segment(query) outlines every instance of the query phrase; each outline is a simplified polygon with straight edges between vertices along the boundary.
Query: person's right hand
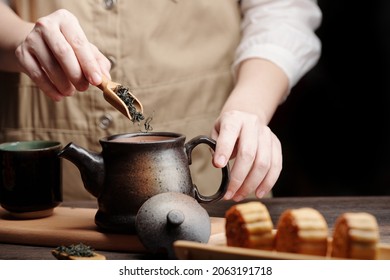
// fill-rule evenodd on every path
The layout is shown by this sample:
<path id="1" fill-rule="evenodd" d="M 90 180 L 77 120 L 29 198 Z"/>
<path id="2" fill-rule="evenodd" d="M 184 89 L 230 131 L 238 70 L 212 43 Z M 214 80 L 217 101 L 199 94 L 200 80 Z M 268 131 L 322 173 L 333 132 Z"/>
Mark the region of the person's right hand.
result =
<path id="1" fill-rule="evenodd" d="M 17 48 L 15 52 L 17 58 L 23 70 L 36 84 L 44 93 L 55 101 L 59 101 L 65 96 L 72 96 L 75 90 L 82 91 L 88 90 L 89 84 L 96 85 L 101 83 L 102 75 L 110 77 L 109 71 L 111 66 L 109 61 L 97 48 L 97 47 L 89 42 L 76 17 L 67 10 L 61 9 L 47 16 L 38 19 L 33 29 L 21 44 Z"/>

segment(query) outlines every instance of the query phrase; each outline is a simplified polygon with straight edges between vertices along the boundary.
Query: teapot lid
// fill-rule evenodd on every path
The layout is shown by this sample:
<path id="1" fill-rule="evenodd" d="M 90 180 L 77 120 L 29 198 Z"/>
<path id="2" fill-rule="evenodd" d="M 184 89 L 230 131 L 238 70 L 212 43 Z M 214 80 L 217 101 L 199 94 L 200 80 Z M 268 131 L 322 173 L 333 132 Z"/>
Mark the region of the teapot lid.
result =
<path id="1" fill-rule="evenodd" d="M 169 258 L 175 258 L 173 243 L 177 240 L 185 240 L 203 243 L 207 243 L 211 233 L 211 225 L 210 218 L 206 210 L 193 198 L 185 194 L 174 192 L 166 192 L 154 196 L 147 200 L 140 208 L 136 216 L 136 220 L 135 224 L 138 236 L 144 246 L 153 253 L 162 252 L 166 251 Z"/>

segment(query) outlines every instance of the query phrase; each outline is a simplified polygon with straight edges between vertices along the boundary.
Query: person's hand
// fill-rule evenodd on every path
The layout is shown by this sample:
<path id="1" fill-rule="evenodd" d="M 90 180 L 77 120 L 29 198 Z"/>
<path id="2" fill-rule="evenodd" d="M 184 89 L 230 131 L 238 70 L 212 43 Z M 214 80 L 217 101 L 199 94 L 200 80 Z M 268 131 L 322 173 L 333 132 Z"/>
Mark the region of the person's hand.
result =
<path id="1" fill-rule="evenodd" d="M 78 21 L 75 16 L 66 10 L 61 9 L 45 17 L 38 19 L 33 29 L 21 44 L 17 48 L 15 52 L 17 58 L 23 70 L 37 85 L 44 93 L 55 101 L 59 101 L 65 96 L 73 95 L 76 89 L 81 92 L 87 90 L 90 84 L 97 85 L 101 83 L 102 75 L 109 77 L 110 62 L 94 45 L 89 42 Z"/>
<path id="2" fill-rule="evenodd" d="M 255 192 L 256 196 L 260 198 L 269 192 L 276 182 L 282 169 L 282 151 L 280 141 L 267 125 L 263 124 L 257 115 L 239 111 L 229 111 L 224 113 L 217 119 L 212 134 L 212 138 L 216 140 L 217 144 L 213 157 L 213 164 L 220 168 L 226 166 L 229 159 L 235 158 L 231 171 L 230 182 L 224 198 L 239 201 L 246 197 L 250 193 Z"/>

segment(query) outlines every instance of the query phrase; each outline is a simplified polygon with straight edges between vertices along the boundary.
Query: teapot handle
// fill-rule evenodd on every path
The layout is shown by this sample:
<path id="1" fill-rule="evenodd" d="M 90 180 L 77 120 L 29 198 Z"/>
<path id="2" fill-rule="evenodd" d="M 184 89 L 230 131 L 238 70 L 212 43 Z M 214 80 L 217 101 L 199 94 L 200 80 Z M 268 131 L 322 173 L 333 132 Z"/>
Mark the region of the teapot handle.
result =
<path id="1" fill-rule="evenodd" d="M 222 173 L 222 178 L 221 183 L 219 188 L 215 194 L 209 196 L 205 196 L 200 193 L 197 186 L 194 184 L 194 191 L 195 199 L 200 203 L 208 203 L 216 201 L 221 199 L 224 195 L 226 193 L 230 177 L 229 164 L 221 169 Z M 185 144 L 185 149 L 187 154 L 189 166 L 192 162 L 191 154 L 193 149 L 198 145 L 201 144 L 206 144 L 215 151 L 216 141 L 206 136 L 201 135 L 192 139 Z"/>

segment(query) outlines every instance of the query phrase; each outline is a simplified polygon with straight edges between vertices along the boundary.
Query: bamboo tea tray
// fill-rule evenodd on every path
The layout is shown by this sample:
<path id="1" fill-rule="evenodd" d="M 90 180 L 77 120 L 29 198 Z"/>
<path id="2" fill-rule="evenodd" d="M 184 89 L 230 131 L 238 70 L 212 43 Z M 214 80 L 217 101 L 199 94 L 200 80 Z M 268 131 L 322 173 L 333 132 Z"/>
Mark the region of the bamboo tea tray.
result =
<path id="1" fill-rule="evenodd" d="M 178 259 L 206 260 L 208 259 L 221 260 L 225 259 L 236 260 L 244 259 L 245 260 L 251 260 L 255 259 L 260 260 L 331 260 L 336 258 L 309 255 L 262 250 L 232 247 L 226 245 L 225 233 L 223 232 L 212 235 L 208 244 L 204 244 L 188 241 L 179 240 L 174 243 L 174 249 Z M 381 243 L 379 246 L 379 250 L 378 259 L 383 260 L 390 260 L 390 244 Z"/>

